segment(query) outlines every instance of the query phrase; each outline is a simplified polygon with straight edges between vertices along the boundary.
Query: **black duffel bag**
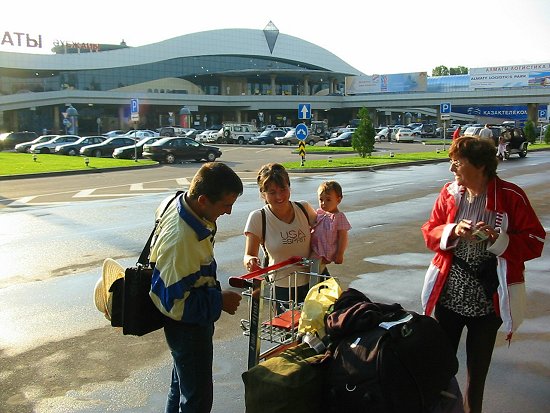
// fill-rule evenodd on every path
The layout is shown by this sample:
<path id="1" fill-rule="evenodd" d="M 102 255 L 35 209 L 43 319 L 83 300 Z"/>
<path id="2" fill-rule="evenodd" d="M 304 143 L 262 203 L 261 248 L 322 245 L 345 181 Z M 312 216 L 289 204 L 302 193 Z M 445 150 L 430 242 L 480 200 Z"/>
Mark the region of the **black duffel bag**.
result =
<path id="1" fill-rule="evenodd" d="M 160 216 L 155 223 L 155 227 L 151 233 L 143 249 L 136 266 L 126 268 L 124 277 L 118 279 L 111 285 L 110 290 L 113 295 L 111 315 L 111 325 L 115 327 L 123 327 L 123 335 L 132 335 L 141 336 L 164 327 L 166 316 L 160 312 L 151 299 L 149 293 L 151 289 L 151 282 L 153 270 L 148 258 L 151 242 L 157 225 L 160 219 Z M 166 206 L 163 213 L 171 202 L 183 192 L 179 191 Z"/>

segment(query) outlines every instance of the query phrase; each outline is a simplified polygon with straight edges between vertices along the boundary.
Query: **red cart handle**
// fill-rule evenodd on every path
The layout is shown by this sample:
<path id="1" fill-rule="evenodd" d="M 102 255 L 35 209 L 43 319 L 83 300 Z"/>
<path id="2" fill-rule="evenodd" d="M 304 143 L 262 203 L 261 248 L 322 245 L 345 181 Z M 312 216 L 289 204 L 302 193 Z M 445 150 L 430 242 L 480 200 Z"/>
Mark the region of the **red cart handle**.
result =
<path id="1" fill-rule="evenodd" d="M 245 274 L 240 276 L 236 276 L 230 277 L 228 281 L 230 286 L 238 288 L 246 288 L 252 285 L 250 281 L 255 278 L 262 276 L 267 273 L 276 270 L 280 269 L 286 266 L 296 264 L 304 260 L 299 256 L 292 256 L 290 258 L 280 262 Z"/>

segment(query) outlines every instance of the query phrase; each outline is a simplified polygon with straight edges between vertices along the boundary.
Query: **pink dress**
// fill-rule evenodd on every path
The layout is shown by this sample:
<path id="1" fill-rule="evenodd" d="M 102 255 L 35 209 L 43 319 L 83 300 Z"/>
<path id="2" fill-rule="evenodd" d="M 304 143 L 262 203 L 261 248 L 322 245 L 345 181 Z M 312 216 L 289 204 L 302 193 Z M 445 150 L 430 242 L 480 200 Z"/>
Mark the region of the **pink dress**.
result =
<path id="1" fill-rule="evenodd" d="M 338 245 L 338 230 L 350 230 L 351 226 L 344 213 L 338 212 L 333 214 L 318 208 L 317 213 L 317 218 L 315 226 L 312 228 L 311 245 L 312 250 L 316 257 L 321 258 L 328 262 L 333 262 L 337 253 Z"/>

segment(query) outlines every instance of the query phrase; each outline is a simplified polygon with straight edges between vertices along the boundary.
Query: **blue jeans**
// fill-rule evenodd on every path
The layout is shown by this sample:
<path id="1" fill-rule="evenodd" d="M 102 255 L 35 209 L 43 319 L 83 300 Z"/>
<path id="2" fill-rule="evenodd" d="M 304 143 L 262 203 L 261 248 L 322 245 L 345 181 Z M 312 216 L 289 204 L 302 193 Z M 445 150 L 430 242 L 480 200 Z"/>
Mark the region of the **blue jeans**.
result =
<path id="1" fill-rule="evenodd" d="M 168 319 L 164 328 L 164 333 L 174 361 L 171 383 L 166 405 L 165 413 L 208 413 L 212 410 L 213 396 L 213 381 L 212 376 L 214 324 L 203 326 L 185 324 Z"/>

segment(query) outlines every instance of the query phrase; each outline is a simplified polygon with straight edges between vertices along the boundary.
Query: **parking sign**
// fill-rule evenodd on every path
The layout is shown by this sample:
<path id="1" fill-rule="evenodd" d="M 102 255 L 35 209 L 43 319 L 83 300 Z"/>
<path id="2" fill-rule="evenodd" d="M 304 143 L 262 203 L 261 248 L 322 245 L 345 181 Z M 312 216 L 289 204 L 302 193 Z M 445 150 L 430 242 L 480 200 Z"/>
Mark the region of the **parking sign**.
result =
<path id="1" fill-rule="evenodd" d="M 137 122 L 139 121 L 139 104 L 138 99 L 131 99 L 131 120 Z"/>
<path id="2" fill-rule="evenodd" d="M 451 103 L 441 103 L 440 108 L 440 113 L 443 114 L 450 114 L 451 112 Z"/>

